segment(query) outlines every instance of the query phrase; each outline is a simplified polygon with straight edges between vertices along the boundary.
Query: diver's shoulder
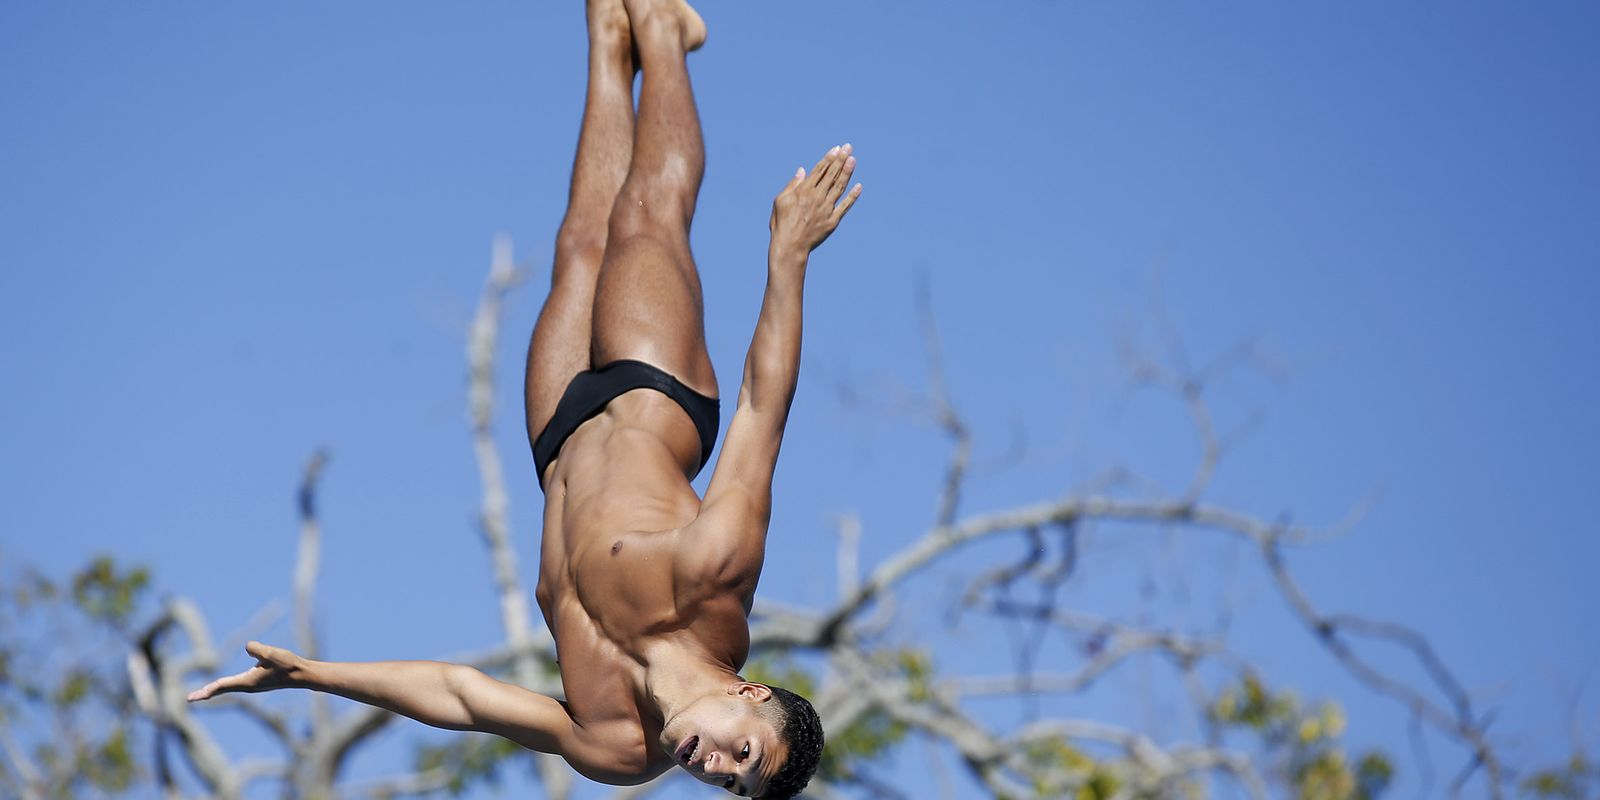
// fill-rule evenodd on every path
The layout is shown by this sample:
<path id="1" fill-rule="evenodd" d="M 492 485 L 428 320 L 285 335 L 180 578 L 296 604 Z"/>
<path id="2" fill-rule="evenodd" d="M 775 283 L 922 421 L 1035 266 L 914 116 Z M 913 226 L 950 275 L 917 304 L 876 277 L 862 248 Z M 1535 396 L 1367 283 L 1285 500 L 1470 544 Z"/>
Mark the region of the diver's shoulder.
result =
<path id="1" fill-rule="evenodd" d="M 578 772 L 591 780 L 612 785 L 637 785 L 653 779 L 672 767 L 672 761 L 654 745 L 641 723 L 636 720 L 616 719 L 603 722 L 592 722 L 581 726 L 584 730 L 582 747 L 566 754 L 566 760 Z"/>

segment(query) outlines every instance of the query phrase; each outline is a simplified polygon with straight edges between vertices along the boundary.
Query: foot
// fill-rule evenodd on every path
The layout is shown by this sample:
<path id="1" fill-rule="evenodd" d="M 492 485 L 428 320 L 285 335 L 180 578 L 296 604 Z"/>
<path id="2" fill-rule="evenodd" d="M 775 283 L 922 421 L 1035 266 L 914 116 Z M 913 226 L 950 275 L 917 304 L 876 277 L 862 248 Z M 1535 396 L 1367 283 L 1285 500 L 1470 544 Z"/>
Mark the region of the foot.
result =
<path id="1" fill-rule="evenodd" d="M 632 48 L 631 28 L 626 8 L 622 0 L 586 0 L 586 14 L 591 46 Z"/>
<path id="2" fill-rule="evenodd" d="M 685 0 L 676 0 L 677 12 L 682 20 L 683 28 L 683 37 L 685 52 L 691 52 L 702 47 L 707 37 L 707 28 L 701 15 Z"/>
<path id="3" fill-rule="evenodd" d="M 707 35 L 707 28 L 701 16 L 686 0 L 624 0 L 628 15 L 635 31 L 640 31 L 655 25 L 669 25 L 676 28 L 679 33 L 684 51 L 689 52 L 699 49 L 705 42 Z"/>

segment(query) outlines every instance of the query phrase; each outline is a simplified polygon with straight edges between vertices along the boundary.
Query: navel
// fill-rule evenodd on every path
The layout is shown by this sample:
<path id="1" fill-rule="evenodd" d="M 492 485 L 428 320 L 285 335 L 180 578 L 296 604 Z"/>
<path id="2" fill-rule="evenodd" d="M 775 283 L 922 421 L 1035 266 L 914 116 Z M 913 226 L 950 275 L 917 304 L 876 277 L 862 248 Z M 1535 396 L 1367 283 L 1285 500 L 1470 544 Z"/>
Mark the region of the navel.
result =
<path id="1" fill-rule="evenodd" d="M 621 540 L 617 540 L 612 546 L 610 550 L 611 555 L 614 556 L 618 554 L 621 550 L 623 546 L 623 542 Z"/>

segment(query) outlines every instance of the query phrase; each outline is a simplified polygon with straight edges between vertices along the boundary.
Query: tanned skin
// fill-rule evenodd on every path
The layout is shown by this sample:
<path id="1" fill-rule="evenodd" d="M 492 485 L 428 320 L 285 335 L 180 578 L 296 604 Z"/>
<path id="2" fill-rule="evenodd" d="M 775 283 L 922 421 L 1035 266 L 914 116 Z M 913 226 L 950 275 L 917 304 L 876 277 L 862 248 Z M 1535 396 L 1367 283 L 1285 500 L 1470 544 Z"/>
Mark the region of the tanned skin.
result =
<path id="1" fill-rule="evenodd" d="M 731 422 L 704 499 L 689 485 L 702 451 L 695 424 L 677 402 L 645 388 L 621 394 L 571 435 L 541 478 L 546 498 L 537 599 L 559 651 L 565 703 L 492 678 L 467 666 L 425 661 L 338 663 L 307 660 L 287 650 L 252 642 L 247 647 L 257 666 L 194 691 L 188 699 L 296 687 L 333 693 L 443 728 L 491 732 L 538 751 L 559 754 L 581 774 L 603 783 L 636 785 L 679 765 L 700 780 L 757 798 L 788 755 L 769 721 L 757 711 L 773 697 L 770 688 L 739 678 L 749 650 L 748 616 L 763 563 L 774 467 L 797 381 L 801 349 L 802 295 L 809 254 L 828 237 L 861 193 L 860 184 L 846 192 L 855 163 L 849 144 L 830 149 L 812 171 L 798 170 L 775 200 L 771 218 L 767 287 Z M 703 171 L 704 151 L 685 58 L 705 40 L 705 23 L 683 0 L 588 0 L 590 52 L 587 96 L 567 211 L 558 234 L 551 290 L 531 339 L 525 392 L 529 441 L 542 431 L 575 374 L 624 358 L 652 363 L 702 394 L 717 397 L 717 385 L 705 344 L 700 282 L 687 239 Z M 631 86 L 643 72 L 637 115 Z"/>

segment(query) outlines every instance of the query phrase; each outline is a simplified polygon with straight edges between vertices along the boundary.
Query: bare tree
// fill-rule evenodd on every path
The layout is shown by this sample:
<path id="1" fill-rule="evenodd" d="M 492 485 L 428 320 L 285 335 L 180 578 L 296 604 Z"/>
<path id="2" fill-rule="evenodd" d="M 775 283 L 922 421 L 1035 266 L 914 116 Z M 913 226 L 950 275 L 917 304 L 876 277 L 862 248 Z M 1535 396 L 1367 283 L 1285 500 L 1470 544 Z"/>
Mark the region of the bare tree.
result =
<path id="1" fill-rule="evenodd" d="M 381 797 L 420 795 L 459 786 L 481 776 L 512 752 L 502 741 L 467 735 L 447 746 L 427 751 L 416 771 L 351 786 L 340 784 L 340 772 L 353 753 L 396 718 L 389 711 L 364 705 L 336 716 L 321 695 L 315 695 L 309 720 L 296 720 L 246 695 L 229 695 L 207 705 L 242 714 L 260 724 L 280 747 L 274 756 L 231 763 L 184 699 L 188 686 L 221 666 L 206 621 L 193 604 L 180 598 L 167 602 L 164 612 L 139 636 L 139 646 L 128 656 L 127 669 L 140 712 L 157 726 L 157 780 L 168 797 L 184 795 L 169 763 L 173 753 L 181 754 L 206 795 L 233 799 L 256 781 L 277 781 L 293 797 L 322 798 L 346 795 Z M 510 241 L 503 237 L 495 241 L 491 269 L 469 332 L 467 352 L 470 376 L 468 417 L 482 486 L 479 522 L 499 597 L 505 639 L 480 653 L 455 656 L 448 659 L 502 674 L 520 684 L 549 695 L 560 696 L 553 641 L 543 626 L 535 627 L 513 549 L 504 479 L 492 437 L 494 361 L 502 298 L 522 277 L 513 265 Z M 300 651 L 313 659 L 320 648 L 314 630 L 314 591 L 320 556 L 320 527 L 316 514 L 317 483 L 328 458 L 319 451 L 307 463 L 298 497 L 301 533 L 293 583 L 295 637 Z M 570 794 L 571 776 L 559 759 L 531 753 L 547 796 L 559 800 Z"/>
<path id="2" fill-rule="evenodd" d="M 874 771 L 880 757 L 897 748 L 929 744 L 931 770 L 963 770 L 996 797 L 1163 797 L 1186 793 L 1263 798 L 1287 791 L 1306 798 L 1364 798 L 1382 793 L 1396 767 L 1390 754 L 1348 755 L 1340 741 L 1344 713 L 1334 704 L 1312 706 L 1281 690 L 1218 632 L 1200 633 L 1146 619 L 1120 619 L 1063 603 L 1058 590 L 1075 575 L 1092 531 L 1101 539 L 1153 525 L 1169 536 L 1231 540 L 1251 554 L 1284 609 L 1303 625 L 1306 639 L 1361 685 L 1403 707 L 1413 721 L 1455 746 L 1461 766 L 1446 785 L 1452 797 L 1468 789 L 1497 798 L 1519 785 L 1488 734 L 1489 717 L 1420 633 L 1400 624 L 1322 608 L 1295 578 L 1290 555 L 1328 533 L 1283 518 L 1208 502 L 1207 491 L 1236 433 L 1219 432 L 1207 390 L 1229 370 L 1267 365 L 1255 347 L 1245 342 L 1207 363 L 1193 364 L 1162 313 L 1163 356 L 1151 360 L 1123 350 L 1135 383 L 1173 394 L 1186 408 L 1200 446 L 1190 479 L 1178 492 L 1152 488 L 1115 469 L 1083 489 L 1025 505 L 969 510 L 966 502 L 976 449 L 972 430 L 951 400 L 926 290 L 918 290 L 930 388 L 914 404 L 949 442 L 949 454 L 927 523 L 873 536 L 904 544 L 878 563 L 862 568 L 857 545 L 866 533 L 855 516 L 837 523 L 837 596 L 823 608 L 800 608 L 759 601 L 752 616 L 751 679 L 786 683 L 811 696 L 829 732 L 830 746 L 809 797 L 904 796 Z M 395 718 L 370 706 L 337 712 L 318 698 L 302 717 L 236 694 L 197 710 L 183 702 L 187 687 L 219 670 L 218 648 L 202 611 L 187 599 L 173 598 L 143 627 L 129 627 L 130 608 L 111 614 L 126 635 L 127 714 L 146 720 L 154 730 L 148 777 L 166 796 L 238 797 L 257 782 L 275 784 L 287 798 L 400 797 L 462 788 L 514 759 L 529 758 L 548 798 L 569 797 L 571 774 L 558 759 L 522 752 L 493 737 L 465 735 L 424 751 L 411 772 L 359 783 L 341 779 L 348 758 Z M 503 640 L 454 658 L 555 697 L 561 693 L 551 635 L 535 621 L 512 543 L 508 496 L 493 436 L 496 345 L 503 297 L 520 281 L 508 240 L 499 238 L 468 338 L 470 433 L 481 483 L 480 531 L 499 600 Z M 909 583 L 981 542 L 1017 542 L 1020 556 L 971 569 L 956 593 L 953 613 L 1020 623 L 1075 644 L 1073 663 L 1040 668 L 1026 647 L 985 675 L 938 669 L 926 649 L 897 644 L 895 630 L 908 616 L 896 599 Z M 1105 720 L 1038 714 L 1011 725 L 973 708 L 983 698 L 1081 695 L 1152 659 L 1164 664 L 1188 708 L 1191 736 Z M 299 493 L 301 532 L 292 586 L 294 635 L 303 654 L 318 653 L 314 604 L 321 535 L 315 500 L 327 456 L 319 451 L 306 465 Z M 12 729 L 19 717 L 8 710 L 0 741 L 6 791 L 25 798 L 59 795 L 63 780 L 27 753 Z M 202 714 L 239 714 L 259 725 L 278 748 L 272 754 L 228 759 Z M 1581 797 L 1595 775 L 1584 761 L 1571 769 L 1534 773 L 1520 784 L 1528 792 Z M 1419 666 L 1420 681 L 1395 674 L 1367 654 L 1372 643 L 1399 649 Z M 275 613 L 270 608 L 228 638 L 228 652 Z M 616 798 L 643 797 L 674 777 L 670 774 L 646 785 L 615 790 Z"/>

